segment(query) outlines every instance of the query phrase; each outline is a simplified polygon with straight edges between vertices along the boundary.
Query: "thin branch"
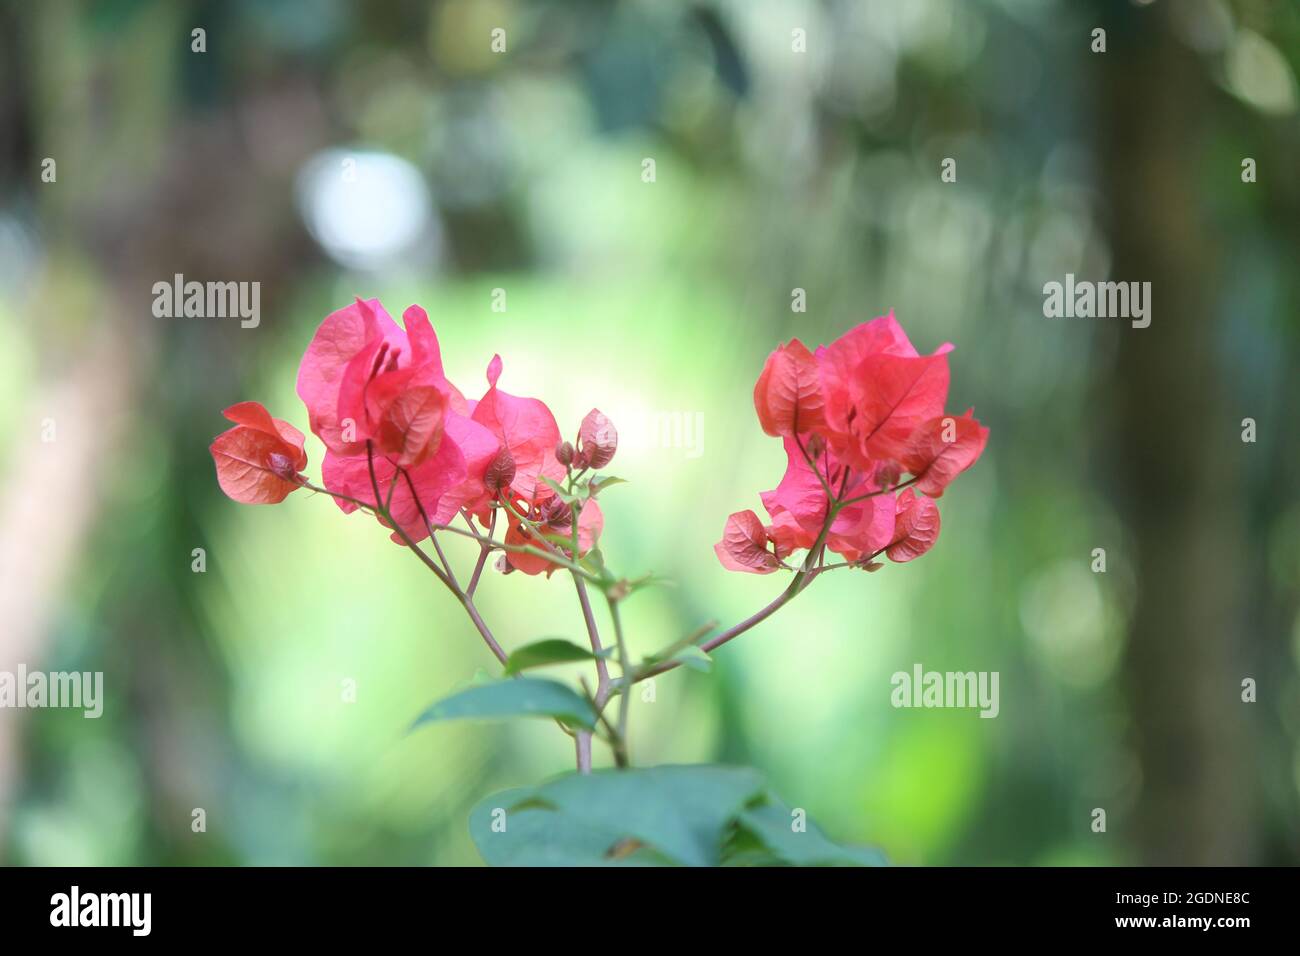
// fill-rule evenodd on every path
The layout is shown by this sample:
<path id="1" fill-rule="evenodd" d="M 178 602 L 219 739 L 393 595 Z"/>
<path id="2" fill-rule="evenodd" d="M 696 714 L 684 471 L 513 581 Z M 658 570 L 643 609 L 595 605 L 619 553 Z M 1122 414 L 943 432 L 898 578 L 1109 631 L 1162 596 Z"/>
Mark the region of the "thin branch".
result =
<path id="1" fill-rule="evenodd" d="M 457 598 L 462 604 L 486 644 L 499 661 L 504 664 L 509 658 L 494 637 L 471 600 L 443 574 L 436 562 L 417 546 L 399 522 L 395 521 L 389 513 L 385 511 L 380 514 L 390 525 L 404 542 Z M 380 500 L 379 487 L 374 468 L 374 457 L 373 444 L 367 440 L 367 464 L 376 503 Z"/>
<path id="2" fill-rule="evenodd" d="M 493 548 L 491 544 L 484 542 L 480 542 L 480 554 L 475 566 L 466 594 L 472 598 L 476 590 L 487 560 Z M 493 509 L 489 521 L 488 536 L 489 542 L 494 535 L 497 512 Z M 462 514 L 465 515 L 468 524 L 469 518 L 462 509 Z M 472 524 L 470 524 L 471 530 L 473 530 Z"/>
<path id="3" fill-rule="evenodd" d="M 804 444 L 796 432 L 793 437 L 805 461 L 814 474 L 818 479 L 829 502 L 833 501 L 834 497 L 827 479 L 823 477 Z"/>
<path id="4" fill-rule="evenodd" d="M 406 469 L 396 466 L 398 472 L 405 481 L 420 515 L 428 531 L 430 540 L 441 563 L 452 588 L 456 593 L 460 591 L 459 584 L 448 560 L 437 539 L 434 527 L 421 501 L 412 479 Z"/>
<path id="5" fill-rule="evenodd" d="M 919 476 L 914 476 L 905 481 L 890 487 L 839 502 L 839 507 L 843 508 L 868 499 L 883 495 L 895 493 L 913 484 L 919 480 Z"/>
<path id="6" fill-rule="evenodd" d="M 607 595 L 606 599 L 613 624 L 620 663 L 620 687 L 617 741 L 614 751 L 616 766 L 625 767 L 631 763 L 628 748 L 628 724 L 630 708 L 630 691 L 635 676 L 631 663 L 620 617 L 617 600 Z"/>
<path id="7" fill-rule="evenodd" d="M 746 632 L 768 618 L 798 595 L 816 577 L 828 569 L 814 567 L 816 557 L 822 548 L 842 504 L 830 507 L 818 538 L 807 554 L 802 568 L 783 592 L 774 600 L 754 614 L 700 645 L 701 650 L 708 653 Z M 679 658 L 662 662 L 636 673 L 629 683 L 633 684 L 674 669 L 683 663 Z M 628 688 L 623 688 L 625 697 Z"/>
<path id="8" fill-rule="evenodd" d="M 423 550 L 419 548 L 399 522 L 395 521 L 388 511 L 378 512 L 389 524 L 409 549 L 413 551 L 443 584 L 451 588 L 450 582 L 437 565 Z M 367 460 L 369 475 L 375 498 L 376 506 L 381 497 L 374 467 L 374 456 L 372 443 L 367 440 Z"/>
<path id="9" fill-rule="evenodd" d="M 487 645 L 491 651 L 501 664 L 505 665 L 509 657 L 496 640 L 481 616 L 476 606 L 470 597 L 464 593 L 458 590 L 454 592 Z"/>
<path id="10" fill-rule="evenodd" d="M 607 663 L 604 656 L 604 651 L 585 584 L 577 575 L 573 577 L 585 621 L 591 648 L 596 657 L 595 663 L 598 679 L 596 694 L 594 699 L 598 712 L 602 710 L 608 698 L 610 681 Z"/>

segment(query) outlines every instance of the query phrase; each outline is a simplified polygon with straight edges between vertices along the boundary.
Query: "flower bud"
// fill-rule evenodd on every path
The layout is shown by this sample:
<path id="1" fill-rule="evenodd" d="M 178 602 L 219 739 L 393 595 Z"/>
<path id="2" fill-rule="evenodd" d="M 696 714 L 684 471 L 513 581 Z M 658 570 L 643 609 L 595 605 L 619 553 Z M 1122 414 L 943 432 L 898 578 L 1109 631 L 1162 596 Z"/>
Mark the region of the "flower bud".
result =
<path id="1" fill-rule="evenodd" d="M 584 418 L 579 431 L 579 446 L 588 463 L 589 467 L 597 469 L 605 467 L 614 457 L 618 443 L 617 432 L 609 418 L 596 409 L 592 409 Z"/>
<path id="2" fill-rule="evenodd" d="M 575 451 L 573 445 L 567 441 L 562 441 L 556 446 L 555 455 L 559 463 L 568 467 L 573 464 Z"/>
<path id="3" fill-rule="evenodd" d="M 267 462 L 270 471 L 283 480 L 297 482 L 297 473 L 292 461 L 288 456 L 274 451 L 268 457 Z"/>
<path id="4" fill-rule="evenodd" d="M 559 497 L 555 497 L 544 507 L 544 522 L 552 528 L 557 530 L 570 528 L 572 521 L 572 512 L 570 506 Z"/>
<path id="5" fill-rule="evenodd" d="M 879 489 L 886 489 L 891 488 L 898 483 L 902 470 L 898 463 L 893 461 L 884 461 L 878 466 L 874 476 L 876 484 Z"/>
<path id="6" fill-rule="evenodd" d="M 494 495 L 504 488 L 508 488 L 516 476 L 516 464 L 507 446 L 503 446 L 487 467 L 484 477 L 484 482 L 488 491 Z"/>

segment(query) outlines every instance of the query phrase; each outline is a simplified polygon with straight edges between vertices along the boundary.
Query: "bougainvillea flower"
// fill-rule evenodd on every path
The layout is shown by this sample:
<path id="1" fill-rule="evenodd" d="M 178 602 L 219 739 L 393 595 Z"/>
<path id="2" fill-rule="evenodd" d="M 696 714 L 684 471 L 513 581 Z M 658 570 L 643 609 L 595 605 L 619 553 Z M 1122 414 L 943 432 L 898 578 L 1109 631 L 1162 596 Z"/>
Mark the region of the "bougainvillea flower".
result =
<path id="1" fill-rule="evenodd" d="M 342 455 L 363 455 L 367 443 L 405 467 L 419 464 L 436 451 L 443 433 L 446 411 L 468 412 L 463 396 L 444 377 L 438 343 L 424 310 L 414 305 L 403 314 L 404 328 L 398 326 L 377 300 L 359 300 L 327 317 L 319 327 L 300 364 L 297 389 L 308 409 L 311 428 L 332 452 Z"/>
<path id="2" fill-rule="evenodd" d="M 554 492 L 542 479 L 547 478 L 557 482 L 565 476 L 566 470 L 555 457 L 555 450 L 560 441 L 560 432 L 553 415 L 547 406 L 538 399 L 516 397 L 505 392 L 496 386 L 502 371 L 502 362 L 499 355 L 493 357 L 487 369 L 488 389 L 483 398 L 473 405 L 470 417 L 495 435 L 501 447 L 508 449 L 516 469 L 510 488 L 514 495 L 530 503 L 547 500 Z"/>
<path id="3" fill-rule="evenodd" d="M 222 414 L 236 425 L 217 436 L 210 446 L 220 487 L 232 499 L 247 504 L 272 504 L 280 502 L 299 487 L 297 475 L 307 464 L 303 434 L 287 422 L 273 418 L 261 404 L 249 401 L 236 404 L 226 409 Z"/>
<path id="4" fill-rule="evenodd" d="M 898 496 L 895 528 L 891 542 L 885 552 L 886 556 L 897 563 L 904 563 L 922 555 L 933 546 L 940 532 L 940 518 L 937 505 L 931 498 L 919 496 L 909 487 Z"/>
<path id="5" fill-rule="evenodd" d="M 918 478 L 915 487 L 925 494 L 936 498 L 942 496 L 945 488 L 957 475 L 971 466 L 982 455 L 990 431 L 973 418 L 973 408 L 960 417 L 941 416 L 924 423 L 911 437 L 901 457 L 902 462 L 909 472 Z"/>
<path id="6" fill-rule="evenodd" d="M 798 338 L 776 349 L 768 358 L 754 389 L 754 404 L 763 430 L 771 436 L 789 436 L 817 431 L 825 426 L 823 394 L 817 360 Z"/>
<path id="7" fill-rule="evenodd" d="M 977 461 L 987 443 L 988 431 L 967 412 L 961 419 L 943 415 L 949 382 L 948 343 L 926 357 L 919 354 L 891 313 L 855 327 L 834 342 L 810 352 L 798 338 L 778 347 L 768 358 L 754 389 L 755 409 L 764 432 L 784 439 L 788 467 L 778 487 L 760 496 L 772 520 L 764 527 L 751 511 L 733 514 L 715 551 L 728 569 L 767 573 L 796 550 L 814 548 L 825 528 L 825 546 L 851 563 L 861 563 L 889 549 L 895 560 L 910 560 L 930 548 L 938 534 L 938 511 L 933 501 L 957 475 Z M 914 486 L 903 499 L 896 496 L 899 484 Z"/>
<path id="8" fill-rule="evenodd" d="M 542 535 L 570 539 L 572 530 L 572 511 L 559 497 L 552 497 L 547 503 L 533 507 L 530 519 Z M 588 499 L 582 505 L 578 521 L 578 555 L 583 556 L 594 546 L 603 528 L 603 514 L 595 499 Z M 517 517 L 512 516 L 505 540 L 506 544 L 513 546 L 530 545 L 541 548 L 559 548 L 566 558 L 573 558 L 572 549 L 564 547 L 560 542 L 535 536 Z M 542 556 L 529 553 L 507 552 L 504 558 L 510 567 L 530 575 L 546 572 L 547 577 L 561 566 Z M 516 503 L 523 510 L 523 503 Z"/>
<path id="9" fill-rule="evenodd" d="M 769 537 L 760 519 L 751 509 L 730 515 L 725 526 L 722 540 L 715 544 L 714 550 L 722 565 L 730 570 L 763 574 L 770 573 L 780 568 L 780 561 L 775 553 L 768 548 Z"/>

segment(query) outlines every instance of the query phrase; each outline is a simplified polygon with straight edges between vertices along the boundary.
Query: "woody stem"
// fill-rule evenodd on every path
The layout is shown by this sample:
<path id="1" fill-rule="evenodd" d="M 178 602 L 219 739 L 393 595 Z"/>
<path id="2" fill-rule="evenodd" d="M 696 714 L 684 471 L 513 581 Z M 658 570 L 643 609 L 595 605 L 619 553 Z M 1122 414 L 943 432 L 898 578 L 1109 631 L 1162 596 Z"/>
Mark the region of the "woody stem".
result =
<path id="1" fill-rule="evenodd" d="M 630 765 L 630 759 L 628 748 L 628 726 L 631 688 L 634 681 L 634 675 L 621 622 L 617 599 L 608 595 L 606 599 L 613 624 L 620 666 L 620 689 L 617 734 L 613 742 L 614 757 L 617 767 L 624 768 Z"/>
<path id="2" fill-rule="evenodd" d="M 582 610 L 592 651 L 596 656 L 595 663 L 598 679 L 597 687 L 593 700 L 594 708 L 599 715 L 602 711 L 608 698 L 610 681 L 607 664 L 603 654 L 603 648 L 585 584 L 582 578 L 574 573 L 573 578 Z M 576 741 L 577 768 L 579 773 L 589 773 L 591 768 L 591 732 L 579 731 Z"/>

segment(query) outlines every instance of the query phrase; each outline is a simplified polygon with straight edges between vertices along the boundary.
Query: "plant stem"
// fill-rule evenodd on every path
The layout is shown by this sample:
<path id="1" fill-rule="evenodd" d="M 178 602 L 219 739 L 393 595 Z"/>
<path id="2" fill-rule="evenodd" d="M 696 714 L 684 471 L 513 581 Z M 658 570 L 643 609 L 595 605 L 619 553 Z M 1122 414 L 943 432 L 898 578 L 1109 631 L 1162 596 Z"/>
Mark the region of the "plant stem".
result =
<path id="1" fill-rule="evenodd" d="M 374 467 L 374 456 L 372 443 L 367 440 L 367 457 L 368 469 L 376 504 L 375 512 L 387 521 L 409 549 L 413 551 L 422 561 L 446 586 L 451 587 L 450 583 L 436 563 L 421 549 L 414 542 L 398 522 L 394 521 L 387 509 L 378 507 L 378 503 L 381 497 Z"/>
<path id="2" fill-rule="evenodd" d="M 600 583 L 599 579 L 575 563 L 567 560 L 560 554 L 529 545 L 513 545 L 484 536 L 471 530 L 467 531 L 450 525 L 432 523 L 428 526 L 434 530 L 445 531 L 472 539 L 489 548 L 514 553 L 526 553 L 545 558 L 594 583 Z M 385 508 L 377 508 L 371 504 L 341 493 L 335 492 L 300 478 L 299 485 L 314 492 L 326 494 L 336 499 L 348 502 L 357 506 L 361 509 L 391 522 L 391 517 Z M 434 568 L 440 578 L 446 577 L 440 569 Z M 395 528 L 401 537 L 405 537 L 401 530 Z"/>
<path id="3" fill-rule="evenodd" d="M 582 579 L 575 575 L 573 577 L 587 629 L 591 648 L 596 657 L 595 663 L 598 679 L 595 701 L 598 709 L 602 708 L 608 698 L 610 681 L 607 663 L 603 655 L 604 651 L 586 588 Z"/>
<path id="4" fill-rule="evenodd" d="M 508 656 L 501 647 L 486 624 L 473 601 L 470 597 L 459 590 L 453 591 L 462 604 L 474 625 L 491 651 L 501 664 L 507 664 Z"/>
<path id="5" fill-rule="evenodd" d="M 632 668 L 621 621 L 617 600 L 607 595 L 607 602 L 614 629 L 620 664 L 620 689 L 617 740 L 614 747 L 615 763 L 620 767 L 627 767 L 630 763 L 628 744 L 628 725 L 630 705 L 630 694 L 635 675 Z"/>
<path id="6" fill-rule="evenodd" d="M 838 503 L 838 508 L 843 508 L 877 496 L 895 493 L 913 484 L 919 480 L 917 476 L 913 476 L 907 480 L 893 486 L 845 500 Z"/>
<path id="7" fill-rule="evenodd" d="M 775 599 L 759 611 L 699 646 L 706 653 L 710 652 L 749 630 L 769 617 L 792 600 L 816 577 L 829 568 L 814 566 L 836 517 L 846 503 L 830 502 L 822 528 L 816 541 L 807 554 L 802 567 L 784 591 Z M 629 685 L 674 669 L 682 664 L 680 660 L 668 660 L 636 673 Z M 624 688 L 625 695 L 629 688 Z"/>
<path id="8" fill-rule="evenodd" d="M 405 468 L 398 467 L 398 472 L 405 481 L 418 511 L 428 530 L 430 540 L 441 563 L 453 592 L 460 593 L 459 584 L 447 558 L 437 539 L 433 524 L 423 506 L 411 477 Z M 386 510 L 392 506 L 386 505 Z"/>
<path id="9" fill-rule="evenodd" d="M 473 603 L 462 591 L 447 578 L 432 559 L 416 545 L 409 535 L 385 508 L 381 509 L 375 509 L 393 528 L 403 541 L 459 600 L 487 645 L 500 662 L 504 664 L 508 657 L 495 639 Z M 374 455 L 372 442 L 367 441 L 367 456 L 368 468 L 376 503 L 380 500 L 379 488 L 374 468 Z"/>
<path id="10" fill-rule="evenodd" d="M 576 763 L 578 774 L 590 774 L 592 766 L 592 732 L 579 730 L 575 738 Z"/>
<path id="11" fill-rule="evenodd" d="M 597 688 L 593 700 L 594 709 L 599 716 L 602 712 L 609 695 L 610 683 L 607 663 L 603 655 L 603 648 L 587 591 L 582 578 L 575 574 L 573 578 L 586 625 L 592 652 L 597 655 L 595 661 L 598 679 Z M 577 746 L 577 767 L 579 773 L 589 773 L 591 768 L 591 733 L 580 731 Z"/>
<path id="12" fill-rule="evenodd" d="M 492 545 L 485 543 L 480 543 L 480 554 L 473 571 L 469 585 L 466 591 L 467 596 L 472 597 L 475 592 L 487 559 L 492 549 Z M 494 535 L 497 512 L 493 508 L 489 522 L 488 535 L 489 541 Z M 466 517 L 467 523 L 470 518 Z"/>

